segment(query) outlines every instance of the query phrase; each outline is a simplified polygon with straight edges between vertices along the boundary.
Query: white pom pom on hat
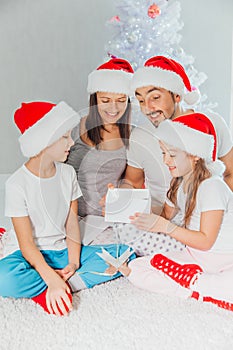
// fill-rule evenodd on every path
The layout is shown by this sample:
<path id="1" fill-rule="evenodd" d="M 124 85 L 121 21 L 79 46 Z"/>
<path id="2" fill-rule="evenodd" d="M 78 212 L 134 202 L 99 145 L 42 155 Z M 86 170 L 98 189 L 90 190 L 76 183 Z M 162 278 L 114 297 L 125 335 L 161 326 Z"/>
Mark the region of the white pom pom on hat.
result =
<path id="1" fill-rule="evenodd" d="M 192 88 L 188 77 L 182 65 L 174 60 L 163 56 L 154 56 L 149 59 L 145 62 L 144 67 L 139 68 L 134 74 L 131 84 L 131 88 L 134 92 L 138 88 L 152 85 L 158 87 L 165 89 L 181 96 L 187 104 L 192 105 L 196 104 L 200 98 L 200 91 L 196 88 Z"/>
<path id="2" fill-rule="evenodd" d="M 212 175 L 222 175 L 224 172 L 226 168 L 224 163 L 223 162 L 219 160 L 214 160 L 216 161 L 208 162 L 207 161 L 206 165 L 208 169 Z"/>
<path id="3" fill-rule="evenodd" d="M 123 94 L 130 95 L 130 85 L 132 77 L 134 72 L 132 67 L 128 61 L 120 58 L 113 58 L 101 65 L 95 70 L 88 75 L 88 82 L 87 91 L 90 95 L 96 92 L 106 92 Z"/>
<path id="4" fill-rule="evenodd" d="M 184 100 L 187 104 L 192 105 L 196 104 L 200 99 L 200 93 L 198 89 L 196 87 L 195 89 L 191 88 L 191 91 L 186 92 L 183 97 Z"/>

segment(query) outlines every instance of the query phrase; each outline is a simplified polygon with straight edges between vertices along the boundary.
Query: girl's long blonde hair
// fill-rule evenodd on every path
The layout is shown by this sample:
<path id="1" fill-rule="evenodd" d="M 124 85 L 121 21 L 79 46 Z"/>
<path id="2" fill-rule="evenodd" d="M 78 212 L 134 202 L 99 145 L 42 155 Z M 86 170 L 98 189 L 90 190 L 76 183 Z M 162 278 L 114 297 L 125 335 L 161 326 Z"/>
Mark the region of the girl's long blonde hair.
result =
<path id="1" fill-rule="evenodd" d="M 190 221 L 192 213 L 196 205 L 196 199 L 197 191 L 201 182 L 205 180 L 206 179 L 211 177 L 211 173 L 210 172 L 207 168 L 203 159 L 199 159 L 196 163 L 193 171 L 189 180 L 189 184 L 187 190 L 187 197 L 185 207 L 184 225 L 186 228 Z M 168 189 L 167 195 L 168 199 L 177 207 L 177 192 L 183 180 L 183 177 L 178 177 L 172 179 L 169 190 Z"/>

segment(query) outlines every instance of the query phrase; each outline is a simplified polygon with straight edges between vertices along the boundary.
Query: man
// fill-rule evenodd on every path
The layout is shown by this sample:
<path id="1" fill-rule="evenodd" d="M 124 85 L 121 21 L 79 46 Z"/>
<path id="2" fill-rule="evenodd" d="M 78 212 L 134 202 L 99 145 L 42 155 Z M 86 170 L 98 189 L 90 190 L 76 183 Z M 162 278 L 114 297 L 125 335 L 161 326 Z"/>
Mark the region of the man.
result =
<path id="1" fill-rule="evenodd" d="M 152 200 L 153 211 L 159 214 L 164 203 L 170 180 L 170 175 L 167 169 L 162 162 L 162 154 L 158 142 L 153 135 L 155 126 L 157 128 L 162 121 L 166 119 L 174 119 L 178 116 L 194 112 L 193 109 L 184 110 L 180 103 L 183 99 L 187 104 L 192 105 L 198 102 L 199 94 L 197 90 L 192 91 L 190 82 L 182 66 L 174 60 L 161 56 L 155 56 L 146 61 L 143 67 L 138 69 L 134 74 L 132 81 L 132 86 L 140 106 L 141 111 L 147 118 L 145 125 L 137 127 L 133 130 L 130 139 L 130 145 L 127 157 L 128 159 L 124 182 L 125 186 L 129 185 L 139 189 L 145 184 L 150 189 Z M 218 115 L 212 113 L 208 114 L 215 127 L 217 134 L 217 157 L 224 162 L 226 167 L 224 178 L 229 187 L 233 190 L 233 152 L 232 141 L 229 129 L 223 119 Z"/>

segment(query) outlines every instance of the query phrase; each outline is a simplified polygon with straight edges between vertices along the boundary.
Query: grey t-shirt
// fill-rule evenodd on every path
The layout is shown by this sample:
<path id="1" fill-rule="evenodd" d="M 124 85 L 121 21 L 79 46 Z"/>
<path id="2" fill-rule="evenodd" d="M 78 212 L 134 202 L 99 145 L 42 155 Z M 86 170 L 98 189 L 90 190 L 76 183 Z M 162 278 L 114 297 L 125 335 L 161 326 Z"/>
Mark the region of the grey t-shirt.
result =
<path id="1" fill-rule="evenodd" d="M 83 195 L 78 201 L 79 209 L 79 215 L 84 216 L 89 214 L 94 215 L 101 215 L 102 209 L 99 204 L 100 199 L 106 194 L 108 183 L 112 183 L 115 187 L 125 169 L 126 165 L 126 149 L 124 146 L 118 149 L 110 151 L 108 150 L 99 150 L 86 144 L 79 138 L 78 138 L 71 149 L 67 163 L 73 166 L 76 172 L 78 181 Z"/>

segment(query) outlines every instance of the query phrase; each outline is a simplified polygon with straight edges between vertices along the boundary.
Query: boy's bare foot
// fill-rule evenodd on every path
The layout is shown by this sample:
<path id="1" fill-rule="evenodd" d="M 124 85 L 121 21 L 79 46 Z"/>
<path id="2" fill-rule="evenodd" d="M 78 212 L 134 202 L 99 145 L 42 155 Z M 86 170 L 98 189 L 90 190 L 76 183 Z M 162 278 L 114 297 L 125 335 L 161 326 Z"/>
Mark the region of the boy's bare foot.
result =
<path id="1" fill-rule="evenodd" d="M 118 272 L 117 268 L 111 265 L 109 265 L 109 266 L 105 271 L 106 274 L 113 275 L 117 273 Z"/>
<path id="2" fill-rule="evenodd" d="M 126 277 L 130 274 L 131 270 L 128 266 L 126 262 L 124 263 L 118 268 L 114 267 L 115 266 L 109 265 L 109 266 L 105 271 L 106 274 L 113 275 L 117 273 L 118 271 L 121 272 L 122 275 Z"/>

